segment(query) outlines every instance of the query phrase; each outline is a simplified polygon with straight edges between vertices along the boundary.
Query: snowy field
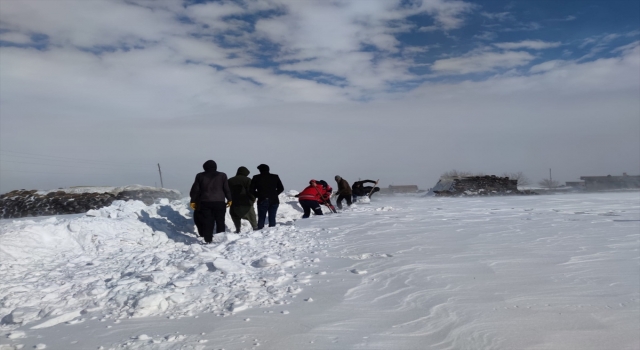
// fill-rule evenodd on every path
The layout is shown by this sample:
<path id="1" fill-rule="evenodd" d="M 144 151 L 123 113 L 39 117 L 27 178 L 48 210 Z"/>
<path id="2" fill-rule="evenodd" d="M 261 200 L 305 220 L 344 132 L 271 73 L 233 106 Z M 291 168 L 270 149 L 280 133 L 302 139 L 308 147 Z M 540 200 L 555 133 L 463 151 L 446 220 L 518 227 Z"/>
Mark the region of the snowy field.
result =
<path id="1" fill-rule="evenodd" d="M 202 246 L 194 231 L 186 201 L 162 201 L 148 207 L 140 202 L 116 202 L 111 206 L 82 215 L 0 221 L 0 349 L 481 349 L 640 349 L 640 192 L 480 198 L 429 198 L 376 196 L 370 204 L 357 204 L 341 213 L 302 220 L 295 198 L 283 196 L 277 226 L 253 233 L 246 222 L 241 235 L 227 234 L 227 241 L 217 246 Z"/>

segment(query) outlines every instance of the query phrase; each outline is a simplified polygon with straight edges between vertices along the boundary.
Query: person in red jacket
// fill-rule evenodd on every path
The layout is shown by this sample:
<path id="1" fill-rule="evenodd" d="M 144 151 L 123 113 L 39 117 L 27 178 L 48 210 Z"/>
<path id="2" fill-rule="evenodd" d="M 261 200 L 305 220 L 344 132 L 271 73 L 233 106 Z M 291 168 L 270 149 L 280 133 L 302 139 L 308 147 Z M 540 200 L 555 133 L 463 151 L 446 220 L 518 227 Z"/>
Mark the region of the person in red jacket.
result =
<path id="1" fill-rule="evenodd" d="M 323 213 L 320 204 L 324 202 L 328 196 L 328 194 L 322 185 L 317 184 L 316 180 L 311 179 L 309 183 L 310 185 L 297 195 L 300 204 L 303 209 L 304 213 L 302 218 L 309 218 L 312 209 L 315 215 L 323 215 Z"/>
<path id="2" fill-rule="evenodd" d="M 318 187 L 322 187 L 324 191 L 326 194 L 323 199 L 325 200 L 321 202 L 321 203 L 326 205 L 331 211 L 335 213 L 337 212 L 335 208 L 331 202 L 331 198 L 333 191 L 332 187 L 325 181 L 323 180 L 316 181 Z"/>

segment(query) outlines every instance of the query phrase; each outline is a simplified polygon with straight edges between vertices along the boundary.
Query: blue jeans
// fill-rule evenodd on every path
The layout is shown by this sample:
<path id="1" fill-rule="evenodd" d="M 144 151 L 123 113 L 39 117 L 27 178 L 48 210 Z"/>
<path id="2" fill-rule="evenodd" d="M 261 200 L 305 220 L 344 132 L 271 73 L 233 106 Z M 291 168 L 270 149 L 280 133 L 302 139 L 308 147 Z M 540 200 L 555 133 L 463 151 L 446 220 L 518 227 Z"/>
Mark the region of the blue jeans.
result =
<path id="1" fill-rule="evenodd" d="M 264 228 L 266 216 L 269 215 L 269 227 L 273 227 L 276 226 L 276 215 L 279 205 L 278 203 L 270 204 L 269 199 L 264 199 L 263 201 L 258 203 L 257 207 L 258 211 L 258 229 Z"/>

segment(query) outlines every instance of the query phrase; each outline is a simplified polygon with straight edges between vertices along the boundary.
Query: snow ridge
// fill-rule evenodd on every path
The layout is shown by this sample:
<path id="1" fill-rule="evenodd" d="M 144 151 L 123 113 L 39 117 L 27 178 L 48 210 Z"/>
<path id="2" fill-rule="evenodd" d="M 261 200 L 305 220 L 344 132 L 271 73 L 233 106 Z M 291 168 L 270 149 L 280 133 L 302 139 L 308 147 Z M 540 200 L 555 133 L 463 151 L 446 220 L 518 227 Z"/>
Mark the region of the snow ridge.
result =
<path id="1" fill-rule="evenodd" d="M 139 201 L 115 201 L 111 206 L 89 211 L 84 217 L 54 217 L 44 220 L 8 220 L 0 225 L 0 275 L 4 276 L 0 288 L 0 314 L 2 329 L 11 330 L 27 324 L 33 329 L 50 327 L 60 323 L 78 323 L 89 317 L 107 320 L 158 315 L 176 318 L 207 312 L 225 315 L 249 308 L 283 303 L 286 295 L 299 292 L 288 269 L 310 261 L 305 255 L 318 245 L 320 229 L 297 230 L 293 223 L 300 215 L 296 199 L 282 194 L 277 226 L 254 232 L 246 222 L 241 234 L 226 233 L 226 240 L 217 245 L 203 245 L 195 232 L 187 200 L 172 201 L 161 199 L 148 206 Z M 227 226 L 233 228 L 232 221 L 227 213 Z"/>

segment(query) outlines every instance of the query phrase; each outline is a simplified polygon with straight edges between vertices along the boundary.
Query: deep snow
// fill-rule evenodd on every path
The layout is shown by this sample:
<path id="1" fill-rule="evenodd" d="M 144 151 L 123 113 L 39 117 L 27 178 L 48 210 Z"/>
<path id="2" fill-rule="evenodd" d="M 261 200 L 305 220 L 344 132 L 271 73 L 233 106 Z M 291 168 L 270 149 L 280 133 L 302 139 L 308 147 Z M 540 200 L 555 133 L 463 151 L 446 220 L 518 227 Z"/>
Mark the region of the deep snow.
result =
<path id="1" fill-rule="evenodd" d="M 253 233 L 246 222 L 240 235 L 227 233 L 227 240 L 218 246 L 201 246 L 195 234 L 186 201 L 159 201 L 149 207 L 140 202 L 119 202 L 86 215 L 0 221 L 0 343 L 9 348 L 88 349 L 104 348 L 165 349 L 640 349 L 640 288 L 639 265 L 640 231 L 640 196 L 639 192 L 516 197 L 454 198 L 375 197 L 371 204 L 357 204 L 339 214 L 302 220 L 294 197 L 283 196 L 276 227 Z"/>

